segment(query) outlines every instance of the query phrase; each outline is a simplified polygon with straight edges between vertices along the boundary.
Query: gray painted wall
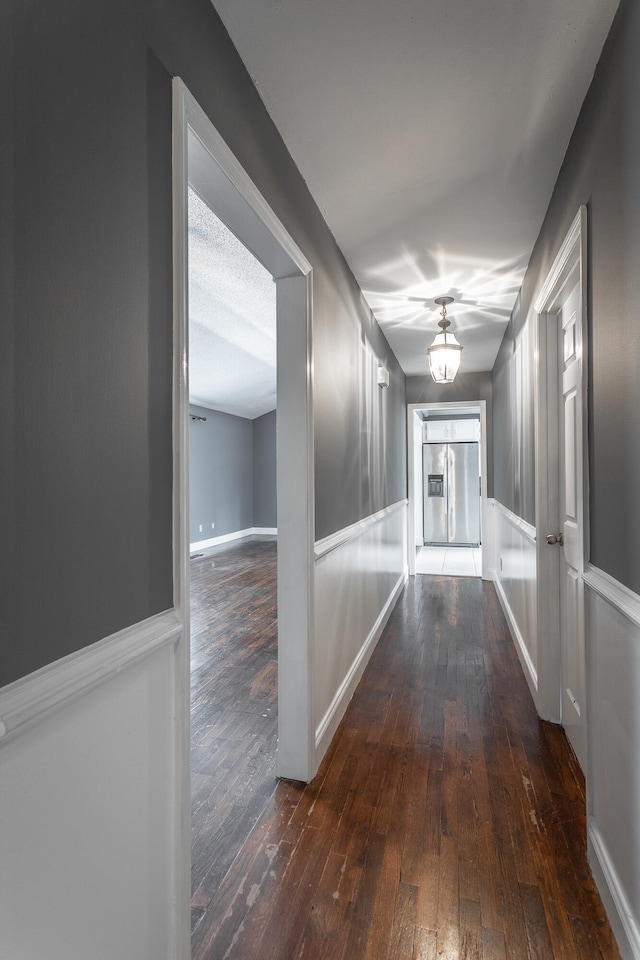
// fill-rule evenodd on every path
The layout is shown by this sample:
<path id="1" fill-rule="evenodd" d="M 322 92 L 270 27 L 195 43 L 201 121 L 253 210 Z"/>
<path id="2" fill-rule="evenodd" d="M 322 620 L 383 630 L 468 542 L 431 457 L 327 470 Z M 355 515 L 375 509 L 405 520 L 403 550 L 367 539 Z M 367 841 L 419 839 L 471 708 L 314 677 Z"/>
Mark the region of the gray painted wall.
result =
<path id="1" fill-rule="evenodd" d="M 316 474 L 316 534 L 322 537 L 406 495 L 403 375 L 361 298 L 360 292 L 209 0 L 91 0 L 60 0 L 52 6 L 37 0 L 10 0 L 0 6 L 1 127 L 3 144 L 0 195 L 2 349 L 0 353 L 0 421 L 3 545 L 0 573 L 2 684 L 172 606 L 172 371 L 171 77 L 180 75 L 313 265 Z M 362 374 L 373 350 L 391 370 L 392 388 L 363 396 Z"/>
<path id="2" fill-rule="evenodd" d="M 494 494 L 496 499 L 531 524 L 535 524 L 534 405 L 534 362 L 532 329 L 530 325 L 516 324 L 512 320 L 506 330 L 493 373 L 494 397 L 494 435 L 496 439 L 494 450 Z M 522 292 L 520 292 L 513 316 L 519 314 Z"/>
<path id="3" fill-rule="evenodd" d="M 277 472 L 276 449 L 276 410 L 252 420 L 253 436 L 253 526 L 260 528 L 277 528 Z"/>
<path id="4" fill-rule="evenodd" d="M 190 504 L 190 542 L 196 542 L 253 527 L 253 428 L 251 420 L 196 406 L 190 406 L 190 411 L 196 415 L 206 417 L 206 422 L 190 420 L 189 472 Z"/>
<path id="5" fill-rule="evenodd" d="M 365 309 L 360 292 L 351 275 L 343 274 L 340 284 L 330 291 L 328 275 L 319 270 L 314 277 L 314 291 L 322 291 L 321 305 L 314 304 L 314 406 L 316 539 L 320 539 L 407 496 L 405 378 L 383 334 Z M 390 370 L 389 388 L 377 387 L 374 373 L 380 363 Z"/>
<path id="6" fill-rule="evenodd" d="M 198 416 L 206 417 L 206 421 L 190 421 L 189 479 L 190 483 L 190 542 L 192 543 L 255 527 L 277 527 L 276 440 L 276 411 L 271 412 L 253 420 L 235 416 L 200 406 L 190 405 L 190 412 Z"/>
<path id="7" fill-rule="evenodd" d="M 436 384 L 430 375 L 419 377 L 408 377 L 406 381 L 407 404 L 426 403 L 462 403 L 481 400 L 486 401 L 487 457 L 487 496 L 492 497 L 494 493 L 493 460 L 493 425 L 494 417 L 492 372 L 479 372 L 477 373 L 459 373 L 452 384 Z M 448 415 L 446 419 L 452 419 Z"/>
<path id="8" fill-rule="evenodd" d="M 588 205 L 589 434 L 589 477 L 592 562 L 636 592 L 640 592 L 640 511 L 637 504 L 640 487 L 640 432 L 637 425 L 640 406 L 640 324 L 638 320 L 638 265 L 640 261 L 640 124 L 637 117 L 640 100 L 640 4 L 635 0 L 622 1 L 567 151 L 565 159 L 494 373 L 495 447 L 496 496 L 517 513 L 532 522 L 531 504 L 518 502 L 505 482 L 511 470 L 510 427 L 515 412 L 510 409 L 507 394 L 514 339 L 532 311 L 532 300 L 543 281 L 581 203 Z M 531 487 L 533 483 L 533 411 L 528 397 L 526 410 L 532 426 L 525 434 Z"/>

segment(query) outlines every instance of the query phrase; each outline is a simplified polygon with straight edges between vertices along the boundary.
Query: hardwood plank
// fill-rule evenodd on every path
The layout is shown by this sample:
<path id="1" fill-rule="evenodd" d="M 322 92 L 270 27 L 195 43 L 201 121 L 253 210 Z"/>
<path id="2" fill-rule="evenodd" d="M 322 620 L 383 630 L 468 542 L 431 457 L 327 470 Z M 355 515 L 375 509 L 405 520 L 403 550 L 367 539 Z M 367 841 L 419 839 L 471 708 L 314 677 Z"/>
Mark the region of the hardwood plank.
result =
<path id="1" fill-rule="evenodd" d="M 440 877 L 439 855 L 425 856 L 422 871 L 418 879 L 417 923 L 424 929 L 432 931 L 437 930 L 438 905 Z"/>
<path id="2" fill-rule="evenodd" d="M 552 960 L 554 953 L 546 921 L 545 913 L 539 888 L 533 885 L 520 883 L 519 887 L 523 908 L 526 929 L 529 942 L 529 953 L 532 960 Z"/>
<path id="3" fill-rule="evenodd" d="M 286 901 L 276 898 L 277 906 L 266 915 L 262 912 L 259 923 L 253 923 L 254 936 L 253 942 L 243 935 L 243 941 L 237 952 L 229 954 L 229 960 L 235 956 L 240 960 L 249 946 L 249 956 L 270 957 L 294 957 L 297 952 L 296 947 L 304 932 L 307 919 L 310 914 L 317 887 L 325 868 L 331 845 L 332 836 L 329 831 L 308 827 L 303 833 L 294 855 L 287 866 L 282 882 L 287 891 Z"/>
<path id="4" fill-rule="evenodd" d="M 504 935 L 501 931 L 488 928 L 483 928 L 482 933 L 483 955 L 483 960 L 506 960 L 506 948 L 504 939 Z"/>
<path id="5" fill-rule="evenodd" d="M 480 860 L 478 844 L 479 825 L 477 821 L 476 809 L 471 785 L 467 781 L 459 780 L 458 815 L 458 870 L 460 898 L 465 900 L 476 901 L 480 906 Z"/>
<path id="6" fill-rule="evenodd" d="M 344 876 L 346 857 L 333 854 L 329 854 L 319 885 L 312 899 L 304 928 L 295 950 L 295 957 L 316 958 L 320 960 L 342 960 L 345 951 L 351 905 L 349 901 L 340 896 L 340 890 Z"/>
<path id="7" fill-rule="evenodd" d="M 438 938 L 437 957 L 445 959 L 458 955 L 460 940 L 460 906 L 458 882 L 458 855 L 457 840 L 453 836 L 442 835 L 440 846 L 437 927 Z"/>
<path id="8" fill-rule="evenodd" d="M 571 926 L 578 953 L 580 960 L 605 960 L 610 956 L 615 955 L 610 952 L 611 948 L 606 948 L 604 953 L 601 951 L 595 931 L 591 922 L 580 918 L 571 918 Z"/>
<path id="9" fill-rule="evenodd" d="M 411 775 L 407 787 L 407 800 L 403 814 L 405 819 L 406 827 L 402 850 L 401 873 L 404 882 L 419 884 L 423 873 L 426 856 L 426 846 L 425 841 L 427 833 L 425 827 L 428 821 L 428 805 L 429 749 L 422 743 L 416 742 L 413 750 Z"/>
<path id="10" fill-rule="evenodd" d="M 345 956 L 349 958 L 364 958 L 367 954 L 371 926 L 376 905 L 376 895 L 383 861 L 385 840 L 381 835 L 370 834 L 368 838 L 365 852 L 362 875 L 350 918 L 350 922 L 345 951 Z"/>
<path id="11" fill-rule="evenodd" d="M 400 884 L 396 901 L 394 907 L 393 925 L 391 931 L 389 948 L 387 955 L 388 960 L 404 960 L 413 956 L 416 924 L 417 892 L 416 887 L 406 884 Z"/>
<path id="12" fill-rule="evenodd" d="M 437 934 L 434 930 L 422 928 L 419 925 L 414 932 L 414 945 L 413 960 L 436 960 L 437 946 Z"/>
<path id="13" fill-rule="evenodd" d="M 396 941 L 396 947 L 400 940 L 406 939 L 407 915 L 412 913 L 415 918 L 415 903 L 414 890 L 408 885 L 400 883 L 400 847 L 393 833 L 384 838 L 382 856 L 375 894 L 374 907 L 369 926 L 367 948 L 365 954 L 366 960 L 375 960 L 389 955 L 391 948 L 389 940 L 391 930 L 391 942 Z M 399 818 L 395 827 L 401 828 L 401 822 Z M 413 937 L 410 941 L 412 951 Z"/>
<path id="14" fill-rule="evenodd" d="M 493 822 L 492 815 L 491 796 L 484 745 L 486 733 L 479 737 L 481 745 L 474 763 L 473 770 L 472 786 L 475 808 L 477 812 L 477 829 L 478 879 L 483 926 L 503 931 L 506 912 L 501 869 L 492 826 Z"/>
<path id="15" fill-rule="evenodd" d="M 460 903 L 460 960 L 483 960 L 483 939 L 479 903 L 461 898 Z"/>

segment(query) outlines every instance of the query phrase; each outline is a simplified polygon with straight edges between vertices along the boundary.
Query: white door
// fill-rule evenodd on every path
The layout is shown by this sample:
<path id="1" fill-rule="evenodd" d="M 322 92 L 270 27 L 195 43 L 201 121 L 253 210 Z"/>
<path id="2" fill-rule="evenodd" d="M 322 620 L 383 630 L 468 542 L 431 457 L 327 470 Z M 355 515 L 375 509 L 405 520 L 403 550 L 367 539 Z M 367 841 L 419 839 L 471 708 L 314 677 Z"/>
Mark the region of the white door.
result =
<path id="1" fill-rule="evenodd" d="M 558 407 L 559 519 L 560 543 L 550 544 L 550 548 L 561 550 L 560 567 L 561 716 L 564 728 L 582 768 L 586 772 L 587 748 L 586 725 L 586 682 L 584 638 L 583 571 L 584 558 L 583 487 L 582 326 L 580 314 L 580 283 L 570 281 L 567 285 L 562 307 L 557 316 L 558 335 L 559 401 Z"/>

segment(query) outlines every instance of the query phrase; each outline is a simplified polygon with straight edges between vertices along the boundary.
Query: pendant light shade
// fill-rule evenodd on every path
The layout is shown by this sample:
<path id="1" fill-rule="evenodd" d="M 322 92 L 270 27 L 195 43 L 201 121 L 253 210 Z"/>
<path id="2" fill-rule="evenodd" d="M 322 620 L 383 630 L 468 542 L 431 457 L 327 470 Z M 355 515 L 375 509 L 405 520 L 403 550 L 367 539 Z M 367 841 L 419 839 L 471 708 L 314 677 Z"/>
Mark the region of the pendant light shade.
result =
<path id="1" fill-rule="evenodd" d="M 439 297 L 434 302 L 442 307 L 442 317 L 438 325 L 442 331 L 436 335 L 435 339 L 427 351 L 431 375 L 434 381 L 438 383 L 453 383 L 460 364 L 462 347 L 453 333 L 448 331 L 450 323 L 446 315 L 446 306 L 454 301 L 452 297 Z"/>

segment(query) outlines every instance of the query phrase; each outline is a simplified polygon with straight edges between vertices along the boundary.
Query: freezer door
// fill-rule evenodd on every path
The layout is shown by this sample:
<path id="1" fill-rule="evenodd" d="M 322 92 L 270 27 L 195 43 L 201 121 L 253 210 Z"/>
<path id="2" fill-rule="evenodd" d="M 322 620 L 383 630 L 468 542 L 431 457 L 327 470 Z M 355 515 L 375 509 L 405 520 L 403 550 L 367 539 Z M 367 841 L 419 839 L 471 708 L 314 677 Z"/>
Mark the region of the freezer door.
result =
<path id="1" fill-rule="evenodd" d="M 448 525 L 449 543 L 456 544 L 477 545 L 480 541 L 479 453 L 479 444 L 472 442 L 449 443 L 448 459 L 449 463 L 449 521 Z"/>
<path id="2" fill-rule="evenodd" d="M 447 498 L 448 476 L 447 478 L 448 460 L 447 453 L 448 445 L 441 443 L 428 443 L 423 445 L 423 538 L 425 544 L 439 544 L 446 543 L 448 538 L 447 521 L 448 502 Z"/>

